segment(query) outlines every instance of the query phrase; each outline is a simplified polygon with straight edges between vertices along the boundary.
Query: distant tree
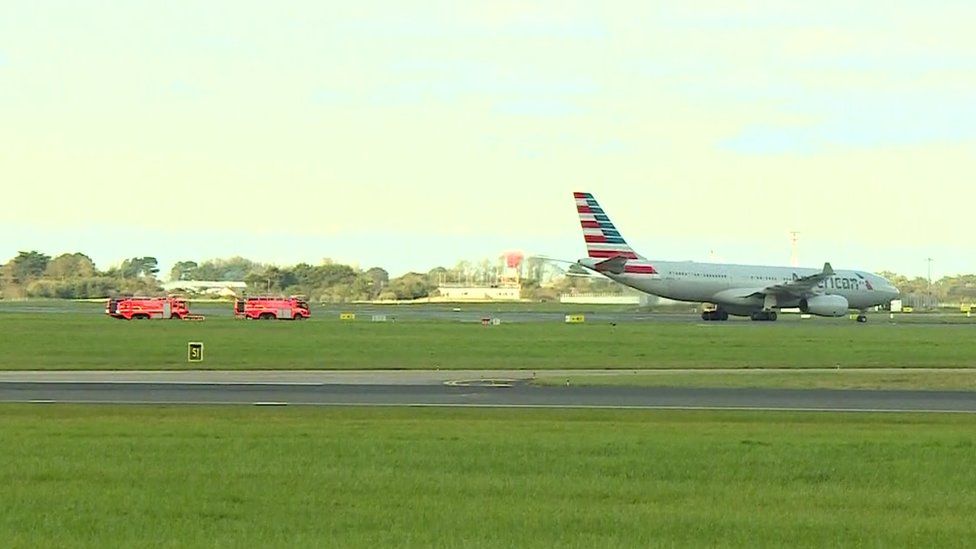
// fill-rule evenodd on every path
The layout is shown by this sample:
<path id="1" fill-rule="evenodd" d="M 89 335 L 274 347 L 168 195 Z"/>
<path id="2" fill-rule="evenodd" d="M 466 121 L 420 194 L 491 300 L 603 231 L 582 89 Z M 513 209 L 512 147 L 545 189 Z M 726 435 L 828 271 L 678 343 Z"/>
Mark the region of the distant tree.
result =
<path id="1" fill-rule="evenodd" d="M 138 276 L 138 277 L 118 279 L 114 282 L 111 292 L 114 295 L 160 295 L 162 290 L 154 276 Z"/>
<path id="2" fill-rule="evenodd" d="M 366 300 L 375 299 L 378 295 L 381 289 L 377 288 L 373 280 L 361 273 L 350 285 L 349 300 Z"/>
<path id="3" fill-rule="evenodd" d="M 492 263 L 487 259 L 483 259 L 480 264 L 478 270 L 478 278 L 484 285 L 496 279 Z"/>
<path id="4" fill-rule="evenodd" d="M 316 274 L 319 284 L 326 287 L 341 283 L 350 283 L 357 277 L 357 271 L 350 266 L 336 263 L 329 263 L 315 267 Z"/>
<path id="5" fill-rule="evenodd" d="M 56 294 L 58 283 L 51 280 L 35 280 L 28 285 L 26 289 L 29 296 L 34 297 L 51 298 L 58 297 Z"/>
<path id="6" fill-rule="evenodd" d="M 189 272 L 183 280 L 210 280 L 243 282 L 249 274 L 263 271 L 265 266 L 249 259 L 238 256 L 225 259 L 210 259 L 201 262 L 193 270 Z"/>
<path id="7" fill-rule="evenodd" d="M 380 267 L 372 267 L 366 271 L 365 276 L 378 288 L 384 288 L 389 282 L 389 275 L 387 271 Z"/>
<path id="8" fill-rule="evenodd" d="M 546 262 L 543 258 L 531 256 L 526 259 L 526 273 L 525 278 L 531 280 L 542 281 Z"/>
<path id="9" fill-rule="evenodd" d="M 450 282 L 466 283 L 470 283 L 470 278 L 473 273 L 471 262 L 464 260 L 458 262 L 450 272 L 452 278 L 456 277 L 456 280 L 450 280 Z"/>
<path id="10" fill-rule="evenodd" d="M 437 287 L 444 283 L 448 282 L 450 277 L 447 269 L 443 267 L 436 267 L 427 272 L 428 287 L 432 289 Z"/>
<path id="11" fill-rule="evenodd" d="M 905 294 L 929 294 L 932 290 L 932 283 L 931 285 L 926 277 L 916 277 L 913 279 L 909 280 L 902 285 L 898 287 L 901 292 Z"/>
<path id="12" fill-rule="evenodd" d="M 235 256 L 227 259 L 212 259 L 201 262 L 197 268 L 192 273 L 193 280 L 236 281 L 245 281 L 249 274 L 263 271 L 265 266 L 261 264 L 239 256 Z"/>
<path id="13" fill-rule="evenodd" d="M 941 301 L 956 303 L 972 303 L 976 302 L 976 275 L 957 275 L 959 276 L 945 277 L 938 281 L 935 285 Z"/>
<path id="14" fill-rule="evenodd" d="M 148 256 L 144 257 L 136 257 L 129 259 L 123 261 L 119 269 L 122 278 L 134 278 L 140 276 L 144 276 L 148 277 L 153 276 L 159 272 L 157 259 L 153 257 Z"/>
<path id="15" fill-rule="evenodd" d="M 391 280 L 387 289 L 395 294 L 398 299 L 415 299 L 428 296 L 429 294 L 427 279 L 425 275 L 418 273 L 407 273 L 401 277 Z"/>
<path id="16" fill-rule="evenodd" d="M 304 262 L 302 262 L 294 266 L 290 269 L 298 281 L 299 284 L 314 284 L 317 280 L 317 272 L 316 267 Z"/>
<path id="17" fill-rule="evenodd" d="M 96 269 L 94 263 L 87 255 L 80 253 L 74 253 L 72 254 L 63 254 L 55 258 L 49 262 L 45 270 L 45 276 L 52 279 L 61 280 L 65 280 L 70 278 L 89 277 L 96 275 Z"/>
<path id="18" fill-rule="evenodd" d="M 16 257 L 11 260 L 4 266 L 5 274 L 4 278 L 13 284 L 26 284 L 31 281 L 42 277 L 51 258 L 47 255 L 36 251 L 25 252 L 21 250 Z"/>
<path id="19" fill-rule="evenodd" d="M 250 272 L 263 268 L 264 265 L 239 256 L 235 256 L 223 261 L 222 266 L 222 271 L 216 280 L 237 281 L 243 281 L 245 276 Z"/>
<path id="20" fill-rule="evenodd" d="M 179 261 L 174 265 L 170 271 L 169 278 L 172 281 L 194 280 L 195 271 L 198 267 L 197 263 L 193 261 Z"/>
<path id="21" fill-rule="evenodd" d="M 276 266 L 269 266 L 259 272 L 253 272 L 247 275 L 245 281 L 250 286 L 256 291 L 263 293 L 281 292 L 286 288 L 296 285 L 298 281 L 293 272 L 288 269 L 280 268 Z"/>

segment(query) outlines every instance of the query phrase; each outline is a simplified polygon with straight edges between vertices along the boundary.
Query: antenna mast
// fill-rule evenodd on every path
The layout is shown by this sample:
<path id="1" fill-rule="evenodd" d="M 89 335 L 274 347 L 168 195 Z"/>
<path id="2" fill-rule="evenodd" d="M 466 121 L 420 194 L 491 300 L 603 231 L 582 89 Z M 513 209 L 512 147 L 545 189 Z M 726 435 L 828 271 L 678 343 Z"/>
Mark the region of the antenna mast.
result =
<path id="1" fill-rule="evenodd" d="M 798 235 L 801 234 L 797 231 L 790 231 L 791 247 L 791 265 L 794 267 L 798 267 L 799 260 L 798 259 Z"/>

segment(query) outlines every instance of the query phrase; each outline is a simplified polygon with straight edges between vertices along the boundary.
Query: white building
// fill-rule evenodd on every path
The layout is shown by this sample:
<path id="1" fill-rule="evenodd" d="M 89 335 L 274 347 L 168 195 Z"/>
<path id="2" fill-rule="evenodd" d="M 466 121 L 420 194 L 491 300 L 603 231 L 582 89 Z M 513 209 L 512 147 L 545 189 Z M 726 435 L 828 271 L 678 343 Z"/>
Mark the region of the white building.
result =
<path id="1" fill-rule="evenodd" d="M 161 284 L 162 289 L 169 293 L 189 293 L 211 295 L 225 297 L 231 297 L 239 294 L 246 290 L 247 285 L 243 282 L 233 281 L 172 281 Z"/>
<path id="2" fill-rule="evenodd" d="M 443 284 L 438 287 L 439 297 L 435 298 L 438 301 L 519 301 L 521 298 L 521 290 L 520 286 L 501 285 L 497 286 L 476 286 L 456 284 Z"/>

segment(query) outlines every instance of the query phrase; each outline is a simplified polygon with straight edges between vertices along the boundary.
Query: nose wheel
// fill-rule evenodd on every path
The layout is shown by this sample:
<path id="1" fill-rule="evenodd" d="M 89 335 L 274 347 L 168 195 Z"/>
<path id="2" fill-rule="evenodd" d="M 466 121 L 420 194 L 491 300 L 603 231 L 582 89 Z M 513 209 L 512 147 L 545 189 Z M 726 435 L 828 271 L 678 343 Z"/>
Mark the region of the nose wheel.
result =
<path id="1" fill-rule="evenodd" d="M 866 323 L 867 321 L 867 316 L 864 314 L 860 314 L 856 317 L 856 321 L 859 323 Z"/>

